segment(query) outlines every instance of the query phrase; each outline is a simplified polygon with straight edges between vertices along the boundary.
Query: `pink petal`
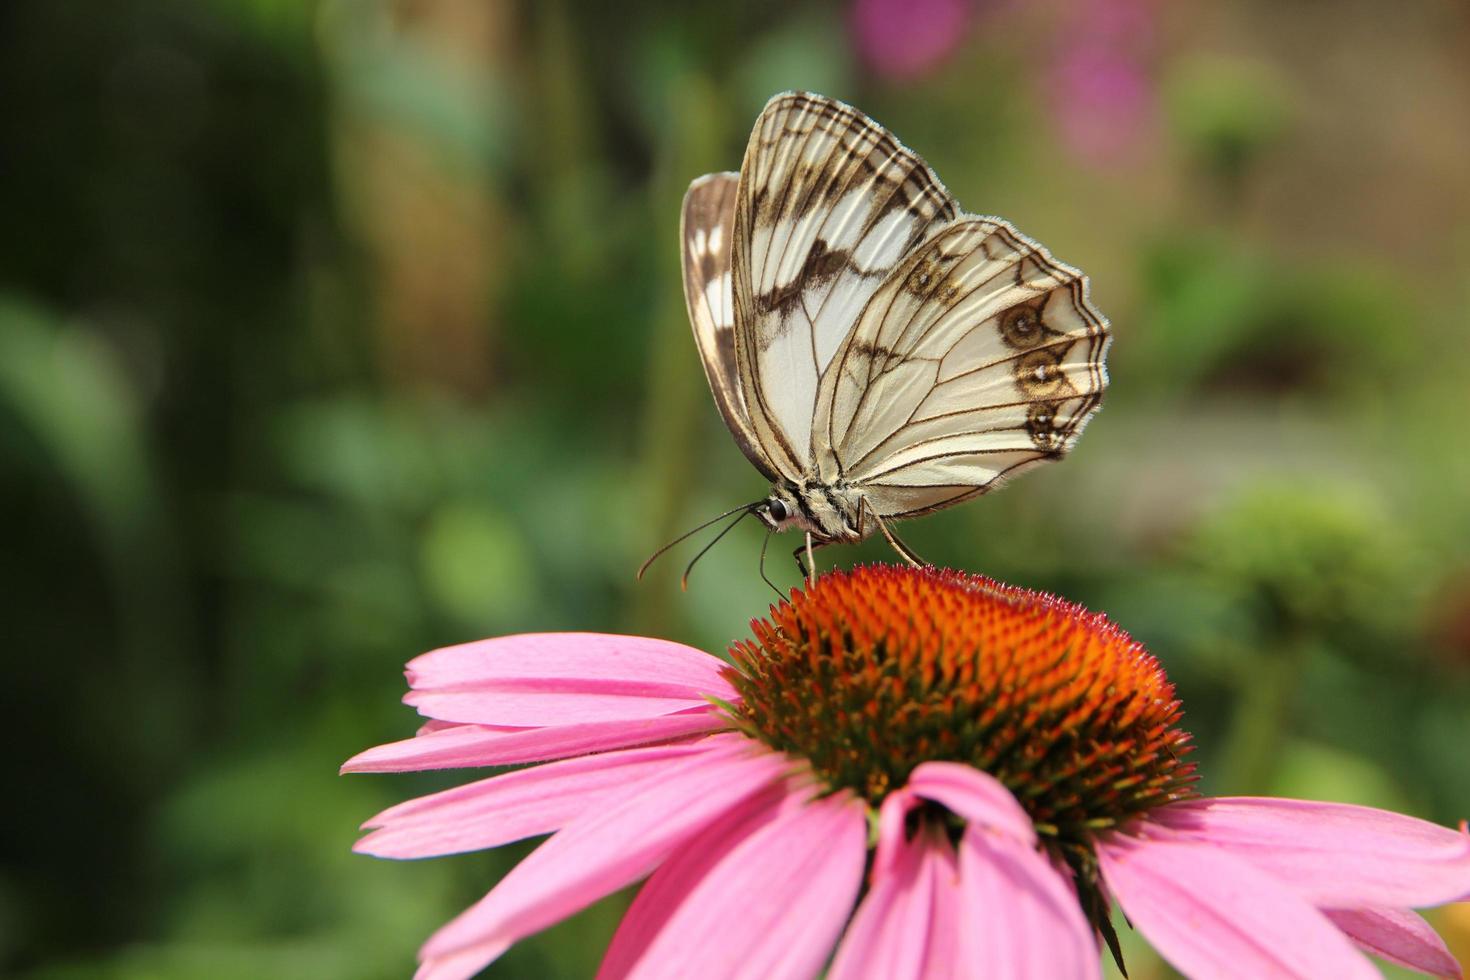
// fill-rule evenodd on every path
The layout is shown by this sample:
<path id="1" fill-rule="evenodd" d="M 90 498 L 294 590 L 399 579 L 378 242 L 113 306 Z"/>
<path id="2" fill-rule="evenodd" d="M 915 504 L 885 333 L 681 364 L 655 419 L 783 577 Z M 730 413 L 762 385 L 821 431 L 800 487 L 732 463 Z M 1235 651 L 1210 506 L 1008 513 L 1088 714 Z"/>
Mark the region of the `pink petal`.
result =
<path id="1" fill-rule="evenodd" d="M 1157 812 L 1159 822 L 1181 834 L 1225 849 L 1285 882 L 1315 906 L 1335 908 L 1386 907 L 1401 908 L 1425 907 L 1459 899 L 1470 893 L 1470 835 L 1407 816 L 1362 806 L 1267 798 L 1217 798 L 1178 804 Z"/>
<path id="2" fill-rule="evenodd" d="M 718 748 L 672 764 L 657 778 L 640 781 L 593 811 L 586 812 L 551 837 L 511 871 L 488 895 L 442 928 L 424 946 L 421 955 L 429 962 L 464 954 L 484 967 L 510 943 L 549 925 L 647 874 L 681 843 L 788 772 L 790 762 L 775 753 L 751 751 L 754 743 L 740 735 L 721 735 L 710 740 L 722 743 Z"/>
<path id="3" fill-rule="evenodd" d="M 691 891 L 741 843 L 754 832 L 786 813 L 807 804 L 811 795 L 809 789 L 794 790 L 787 781 L 770 785 L 751 798 L 748 805 L 734 809 L 680 846 L 649 878 L 639 891 L 613 938 L 598 971 L 599 979 L 625 977 L 636 965 Z"/>
<path id="4" fill-rule="evenodd" d="M 963 931 L 972 928 L 971 923 L 963 917 L 963 895 L 959 881 L 959 865 L 953 848 L 946 843 L 938 856 L 943 860 L 936 862 L 926 969 L 935 980 L 959 980 L 972 976 L 960 958 L 959 938 Z"/>
<path id="5" fill-rule="evenodd" d="M 500 956 L 513 944 L 507 939 L 498 949 L 491 946 L 475 947 L 463 952 L 437 958 L 421 963 L 415 973 L 413 980 L 467 980 L 483 970 L 487 964 Z"/>
<path id="6" fill-rule="evenodd" d="M 959 955 L 970 976 L 1046 980 L 1053 978 L 1093 978 L 1101 976 L 1100 956 L 1092 927 L 1087 923 L 1072 887 L 1034 846 L 973 822 L 966 831 L 960 846 L 960 921 L 966 925 L 959 933 Z"/>
<path id="7" fill-rule="evenodd" d="M 452 687 L 458 685 L 522 680 L 530 678 L 577 680 L 589 677 L 607 677 L 665 688 L 672 694 L 696 695 L 707 691 L 727 699 L 737 694 L 721 673 L 728 665 L 719 658 L 689 646 L 661 639 L 596 633 L 542 633 L 500 637 L 442 648 L 419 656 L 407 665 L 412 686 Z"/>
<path id="8" fill-rule="evenodd" d="M 709 704 L 705 699 L 652 697 L 629 693 L 628 688 L 615 682 L 589 681 L 572 690 L 570 682 L 556 682 L 562 689 L 477 691 L 415 690 L 404 696 L 403 701 L 425 715 L 464 724 L 481 724 L 514 727 L 530 727 L 634 720 L 660 716 Z"/>
<path id="9" fill-rule="evenodd" d="M 866 850 L 866 825 L 863 804 L 844 792 L 792 809 L 749 834 L 681 894 L 666 889 L 660 903 L 678 904 L 672 911 L 650 910 L 650 918 L 666 918 L 644 952 L 619 975 L 646 980 L 682 980 L 693 977 L 736 977 L 808 980 L 819 973 L 846 921 L 860 886 Z"/>
<path id="10" fill-rule="evenodd" d="M 908 789 L 918 795 L 939 803 L 966 820 L 982 824 L 1005 832 L 1018 841 L 1035 843 L 1036 837 L 1030 818 L 1005 786 L 991 776 L 968 765 L 945 762 L 929 762 L 918 766 L 909 777 Z"/>
<path id="11" fill-rule="evenodd" d="M 346 761 L 341 772 L 394 772 L 520 764 L 668 741 L 728 728 L 729 720 L 713 709 L 707 708 L 642 720 L 581 724 L 528 729 L 500 729 L 474 725 L 459 725 L 368 749 Z"/>
<path id="12" fill-rule="evenodd" d="M 531 634 L 491 639 L 440 649 L 418 657 L 409 664 L 407 674 L 413 691 L 404 699 L 427 716 L 453 722 L 518 726 L 537 726 L 644 718 L 705 705 L 709 695 L 729 702 L 739 696 L 721 673 L 725 662 L 688 646 L 645 637 L 574 634 Z"/>
<path id="13" fill-rule="evenodd" d="M 487 848 L 554 831 L 609 796 L 619 794 L 634 783 L 657 773 L 674 761 L 708 750 L 709 741 L 679 745 L 625 750 L 574 758 L 514 771 L 405 802 L 380 813 L 365 824 L 364 828 L 381 828 L 356 843 L 354 851 L 389 858 L 420 858 Z"/>
<path id="14" fill-rule="evenodd" d="M 1377 978 L 1377 971 L 1322 913 L 1277 879 L 1233 855 L 1203 843 L 1166 840 L 1140 840 L 1117 836 L 1101 840 L 1096 851 L 1106 884 L 1132 923 L 1173 967 L 1192 978 L 1279 977 L 1346 980 Z"/>
<path id="15" fill-rule="evenodd" d="M 962 918 L 957 906 L 959 899 L 959 875 L 953 850 L 940 831 L 923 827 L 913 841 L 904 841 L 887 865 L 886 874 L 874 874 L 874 882 L 847 931 L 828 974 L 829 980 L 863 980 L 870 977 L 882 977 L 886 980 L 943 980 L 960 975 L 956 962 L 956 940 L 960 920 L 967 931 L 974 923 Z"/>
<path id="16" fill-rule="evenodd" d="M 1410 910 L 1392 909 L 1355 909 L 1351 910 L 1326 910 L 1325 915 L 1359 947 L 1389 962 L 1433 976 L 1457 980 L 1462 977 L 1460 966 L 1442 939 L 1422 917 Z"/>
<path id="17" fill-rule="evenodd" d="M 909 813 L 923 802 L 906 787 L 887 794 L 879 811 L 877 839 L 870 877 L 875 881 L 893 872 L 896 862 L 905 855 L 909 847 L 907 820 Z"/>

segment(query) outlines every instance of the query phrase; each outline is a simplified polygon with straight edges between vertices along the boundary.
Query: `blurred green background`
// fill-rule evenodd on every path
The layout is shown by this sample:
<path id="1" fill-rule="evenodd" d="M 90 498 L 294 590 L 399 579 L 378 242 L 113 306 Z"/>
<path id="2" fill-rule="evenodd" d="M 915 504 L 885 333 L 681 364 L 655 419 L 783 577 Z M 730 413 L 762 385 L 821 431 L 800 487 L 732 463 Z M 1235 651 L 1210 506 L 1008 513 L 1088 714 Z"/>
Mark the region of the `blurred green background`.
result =
<path id="1" fill-rule="evenodd" d="M 0 414 L 9 777 L 0 889 L 0 973 L 32 978 L 405 977 L 425 935 L 484 891 L 525 850 L 398 865 L 350 855 L 356 824 L 392 802 L 455 782 L 459 776 L 337 777 L 347 755 L 412 732 L 400 664 L 432 646 L 522 630 L 642 631 L 722 650 L 772 598 L 755 573 L 761 533 L 744 526 L 704 560 L 685 595 L 676 585 L 689 545 L 635 585 L 638 561 L 681 529 L 763 491 L 714 412 L 683 312 L 676 235 L 680 197 L 693 176 L 738 165 L 748 127 L 769 95 L 807 87 L 857 103 L 925 156 L 968 210 L 1004 215 L 1092 276 L 1095 301 L 1114 320 L 1113 388 L 1074 456 L 986 498 L 904 527 L 920 554 L 1104 609 L 1161 657 L 1181 690 L 1208 792 L 1270 792 L 1390 806 L 1450 824 L 1470 814 L 1470 76 L 1470 13 L 1460 0 L 1202 3 L 1155 0 L 929 0 L 729 4 L 297 0 L 13 0 L 0 8 Z M 621 911 L 614 899 L 514 949 L 488 976 L 588 977 Z M 1470 952 L 1470 916 L 1461 905 L 1434 918 L 1464 959 Z M 881 542 L 820 553 L 825 563 L 890 558 Z M 1158 964 L 1132 943 L 1134 977 L 1160 976 Z M 795 584 L 784 540 L 770 571 Z"/>

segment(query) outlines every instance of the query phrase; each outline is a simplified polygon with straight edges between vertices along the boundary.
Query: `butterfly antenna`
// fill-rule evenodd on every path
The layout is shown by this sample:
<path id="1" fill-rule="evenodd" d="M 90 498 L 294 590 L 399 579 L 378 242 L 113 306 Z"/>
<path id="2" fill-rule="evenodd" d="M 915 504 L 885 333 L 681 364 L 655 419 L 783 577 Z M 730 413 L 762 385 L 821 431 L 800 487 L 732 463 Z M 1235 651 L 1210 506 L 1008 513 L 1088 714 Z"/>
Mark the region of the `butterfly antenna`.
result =
<path id="1" fill-rule="evenodd" d="M 695 565 L 710 549 L 742 520 L 749 515 L 752 511 L 748 509 L 738 515 L 711 540 L 692 558 L 681 577 L 681 591 L 687 591 L 687 584 L 690 573 Z"/>
<path id="2" fill-rule="evenodd" d="M 764 582 L 774 591 L 780 601 L 785 601 L 787 597 L 772 581 L 766 574 L 764 566 L 768 546 L 775 529 L 768 528 L 760 550 L 759 565 L 759 573 Z"/>
<path id="3" fill-rule="evenodd" d="M 636 578 L 640 580 L 654 561 L 675 546 L 693 535 L 716 523 L 741 511 L 750 513 L 763 502 L 763 499 L 733 508 L 702 523 L 672 540 L 658 549 L 643 562 L 636 574 Z"/>

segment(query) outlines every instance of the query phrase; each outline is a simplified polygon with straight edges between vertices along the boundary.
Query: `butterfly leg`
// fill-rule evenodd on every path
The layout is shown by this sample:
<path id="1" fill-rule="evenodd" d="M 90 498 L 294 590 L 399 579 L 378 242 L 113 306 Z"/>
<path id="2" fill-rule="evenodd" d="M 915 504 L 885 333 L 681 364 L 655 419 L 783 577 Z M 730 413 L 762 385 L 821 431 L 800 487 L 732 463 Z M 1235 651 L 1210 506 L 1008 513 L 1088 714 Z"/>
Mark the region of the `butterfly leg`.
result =
<path id="1" fill-rule="evenodd" d="M 760 550 L 759 565 L 759 573 L 764 582 L 774 591 L 779 600 L 784 600 L 788 597 L 771 580 L 765 572 L 764 565 L 768 547 L 773 531 L 768 529 Z"/>
<path id="2" fill-rule="evenodd" d="M 802 575 L 806 580 L 808 584 L 813 584 L 816 576 L 815 563 L 813 555 L 814 551 L 834 543 L 833 541 L 818 539 L 814 540 L 810 532 L 806 532 L 805 542 L 795 548 L 792 554 Z"/>
<path id="3" fill-rule="evenodd" d="M 921 558 L 893 532 L 886 522 L 874 511 L 870 510 L 865 497 L 860 506 L 860 522 L 862 521 L 864 511 L 871 514 L 882 534 L 890 545 L 905 561 L 916 567 L 927 567 L 931 564 Z"/>
<path id="4" fill-rule="evenodd" d="M 812 584 L 815 579 L 815 564 L 813 554 L 813 542 L 810 532 L 806 532 L 804 543 L 796 547 L 792 553 L 801 574 L 808 584 Z"/>

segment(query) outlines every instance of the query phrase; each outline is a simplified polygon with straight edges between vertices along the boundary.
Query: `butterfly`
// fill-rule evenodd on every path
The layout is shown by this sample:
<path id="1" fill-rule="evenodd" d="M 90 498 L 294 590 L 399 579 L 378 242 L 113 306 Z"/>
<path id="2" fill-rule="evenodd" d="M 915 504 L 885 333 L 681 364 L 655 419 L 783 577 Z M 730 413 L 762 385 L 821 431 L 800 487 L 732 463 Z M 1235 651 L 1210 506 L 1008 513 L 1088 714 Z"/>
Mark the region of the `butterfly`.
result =
<path id="1" fill-rule="evenodd" d="M 754 124 L 739 172 L 713 173 L 694 180 L 683 202 L 681 229 L 684 290 L 693 332 L 713 398 L 738 447 L 771 485 L 768 496 L 720 516 L 755 514 L 772 531 L 804 531 L 808 575 L 813 546 L 861 541 L 877 531 L 912 564 L 922 562 L 892 531 L 893 522 L 943 509 L 992 490 L 1027 468 L 1065 456 L 1098 406 L 1107 382 L 1108 322 L 1088 300 L 1088 279 L 1002 219 L 965 213 L 926 163 L 877 123 L 851 106 L 820 95 L 792 91 L 771 98 Z"/>

